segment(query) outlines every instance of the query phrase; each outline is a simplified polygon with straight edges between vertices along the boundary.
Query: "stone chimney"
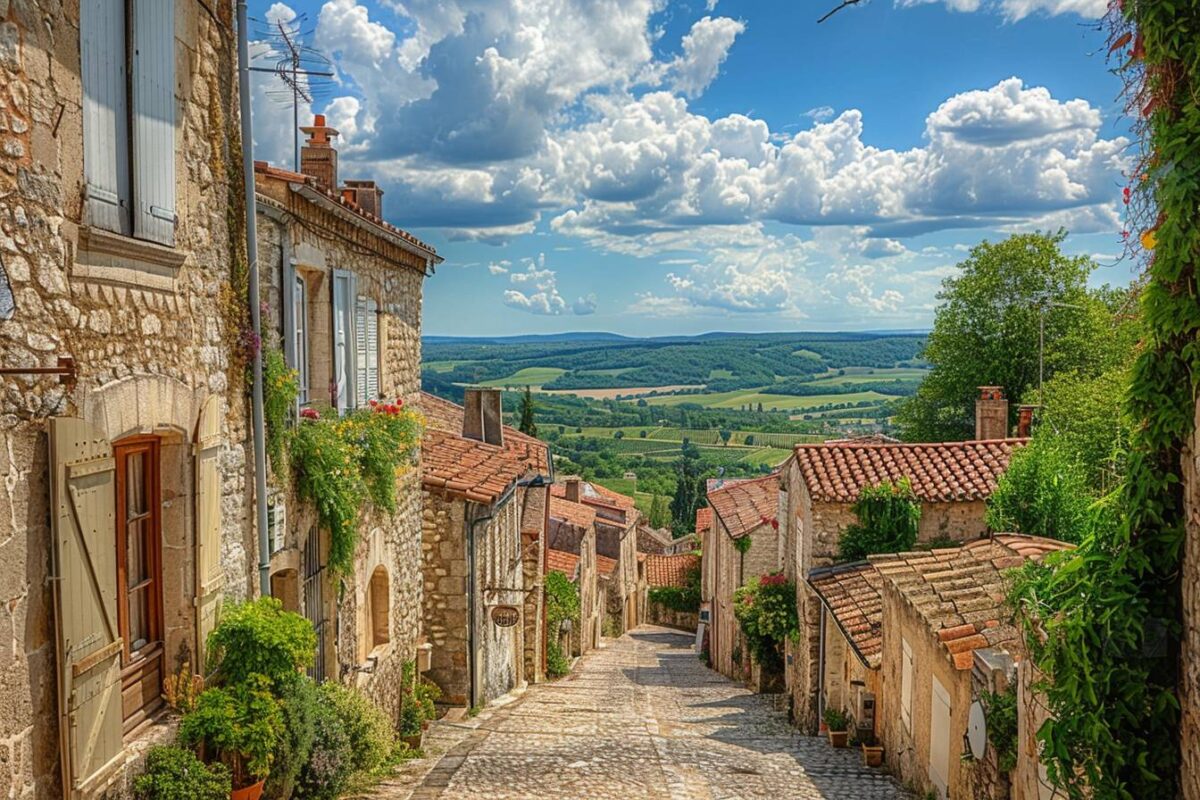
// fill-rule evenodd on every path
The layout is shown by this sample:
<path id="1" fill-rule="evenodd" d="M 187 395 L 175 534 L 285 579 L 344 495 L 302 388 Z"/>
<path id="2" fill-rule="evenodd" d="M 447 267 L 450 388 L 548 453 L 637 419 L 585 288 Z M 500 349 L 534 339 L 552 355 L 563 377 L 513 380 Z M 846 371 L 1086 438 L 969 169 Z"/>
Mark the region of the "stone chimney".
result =
<path id="1" fill-rule="evenodd" d="M 980 386 L 980 395 L 976 402 L 976 426 L 975 439 L 980 440 L 990 440 L 1007 438 L 1008 423 L 1008 401 L 1004 398 L 1002 387 L 996 386 Z"/>
<path id="2" fill-rule="evenodd" d="M 501 393 L 499 389 L 485 388 L 469 388 L 465 390 L 464 409 L 463 437 L 498 446 L 503 446 L 503 425 Z"/>
<path id="3" fill-rule="evenodd" d="M 347 180 L 342 189 L 343 195 L 353 202 L 363 211 L 377 218 L 382 219 L 382 200 L 383 190 L 378 187 L 374 180 Z"/>
<path id="4" fill-rule="evenodd" d="M 325 114 L 316 114 L 312 126 L 300 128 L 307 138 L 301 149 L 301 172 L 316 179 L 325 189 L 333 190 L 338 187 L 337 151 L 333 146 L 332 140 L 340 135 L 338 131 L 326 125 Z"/>
<path id="5" fill-rule="evenodd" d="M 1034 412 L 1037 406 L 1033 405 L 1023 404 L 1018 407 L 1018 417 L 1016 435 L 1019 438 L 1027 438 L 1031 436 Z"/>
<path id="6" fill-rule="evenodd" d="M 581 502 L 582 493 L 581 491 L 582 479 L 576 476 L 572 476 L 565 479 L 565 496 L 568 501 L 577 503 Z"/>

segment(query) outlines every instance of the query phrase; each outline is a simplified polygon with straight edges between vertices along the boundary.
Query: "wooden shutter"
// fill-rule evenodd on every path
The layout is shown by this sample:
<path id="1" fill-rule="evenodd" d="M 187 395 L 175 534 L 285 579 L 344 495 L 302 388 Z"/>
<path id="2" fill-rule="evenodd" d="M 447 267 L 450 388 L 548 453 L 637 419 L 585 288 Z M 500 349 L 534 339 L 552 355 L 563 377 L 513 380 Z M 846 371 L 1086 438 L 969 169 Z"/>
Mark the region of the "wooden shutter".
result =
<path id="1" fill-rule="evenodd" d="M 83 420 L 69 417 L 51 418 L 49 428 L 53 553 L 53 582 L 56 622 L 60 725 L 60 747 L 67 798 L 74 798 L 123 755 L 120 654 L 123 647 L 118 625 L 115 513 L 115 464 L 111 445 L 104 436 Z"/>
<path id="2" fill-rule="evenodd" d="M 353 316 L 351 302 L 353 295 L 353 282 L 351 273 L 335 269 L 333 284 L 333 301 L 335 406 L 340 413 L 352 408 L 355 391 L 353 351 Z"/>
<path id="3" fill-rule="evenodd" d="M 366 298 L 358 297 L 355 305 L 354 346 L 355 366 L 355 384 L 356 400 L 358 405 L 365 405 L 373 395 L 369 395 L 367 385 L 369 368 L 368 359 L 367 328 L 367 319 L 369 315 Z"/>
<path id="4" fill-rule="evenodd" d="M 80 22 L 81 74 L 83 101 L 84 168 L 86 184 L 87 220 L 90 225 L 127 235 L 131 232 L 129 210 L 130 191 L 129 166 L 129 119 L 127 99 L 126 34 L 125 0 L 80 0 Z"/>
<path id="5" fill-rule="evenodd" d="M 206 641 L 218 618 L 223 596 L 224 575 L 220 559 L 221 541 L 221 481 L 219 469 L 219 460 L 221 440 L 220 431 L 222 404 L 219 396 L 210 396 L 203 405 L 198 422 L 194 446 L 195 462 L 196 579 L 195 611 L 197 630 L 197 668 L 202 674 L 207 672 Z"/>
<path id="6" fill-rule="evenodd" d="M 176 217 L 175 186 L 175 116 L 174 77 L 175 71 L 174 0 L 134 0 L 133 36 L 134 40 L 132 92 L 133 113 L 134 197 L 136 201 L 134 232 L 136 236 L 170 246 L 174 244 Z"/>
<path id="7" fill-rule="evenodd" d="M 913 675 L 913 655 L 911 647 L 906 639 L 902 639 L 902 666 L 901 689 L 901 717 L 906 730 L 911 731 Z"/>
<path id="8" fill-rule="evenodd" d="M 950 741 L 951 707 L 949 694 L 937 677 L 932 677 L 930 738 L 929 775 L 931 782 L 937 790 L 940 800 L 944 800 L 947 796 L 950 764 Z"/>
<path id="9" fill-rule="evenodd" d="M 367 363 L 366 392 L 367 399 L 379 397 L 380 387 L 379 362 L 379 334 L 378 330 L 379 316 L 375 300 L 368 300 L 366 318 L 366 341 Z"/>

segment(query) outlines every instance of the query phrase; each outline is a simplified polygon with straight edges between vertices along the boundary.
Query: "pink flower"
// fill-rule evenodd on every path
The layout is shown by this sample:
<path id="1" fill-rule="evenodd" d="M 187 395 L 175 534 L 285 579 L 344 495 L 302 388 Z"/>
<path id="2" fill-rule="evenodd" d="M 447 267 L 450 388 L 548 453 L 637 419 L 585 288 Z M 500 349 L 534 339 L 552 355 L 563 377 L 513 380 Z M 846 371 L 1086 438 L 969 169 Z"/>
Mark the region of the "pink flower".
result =
<path id="1" fill-rule="evenodd" d="M 309 407 L 305 407 L 300 410 L 300 418 L 308 420 L 316 420 L 320 419 L 320 414 L 315 408 Z"/>

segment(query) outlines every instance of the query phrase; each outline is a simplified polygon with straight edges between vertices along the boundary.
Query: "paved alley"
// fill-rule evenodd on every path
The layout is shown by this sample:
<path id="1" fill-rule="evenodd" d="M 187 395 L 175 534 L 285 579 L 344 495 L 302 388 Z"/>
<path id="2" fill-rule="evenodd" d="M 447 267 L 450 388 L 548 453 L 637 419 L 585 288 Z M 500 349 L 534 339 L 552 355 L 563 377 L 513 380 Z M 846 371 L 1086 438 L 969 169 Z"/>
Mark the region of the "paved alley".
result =
<path id="1" fill-rule="evenodd" d="M 744 798 L 854 800 L 887 800 L 908 797 L 888 776 L 863 766 L 857 750 L 833 750 L 824 739 L 797 735 L 767 698 L 754 695 L 702 665 L 693 652 L 689 636 L 663 628 L 642 627 L 584 658 L 571 677 L 531 688 L 520 700 L 460 724 L 441 723 L 431 732 L 433 757 L 382 788 L 379 797 L 400 800 L 502 800 L 522 798 L 553 800 L 635 800 L 639 798 L 731 800 Z"/>

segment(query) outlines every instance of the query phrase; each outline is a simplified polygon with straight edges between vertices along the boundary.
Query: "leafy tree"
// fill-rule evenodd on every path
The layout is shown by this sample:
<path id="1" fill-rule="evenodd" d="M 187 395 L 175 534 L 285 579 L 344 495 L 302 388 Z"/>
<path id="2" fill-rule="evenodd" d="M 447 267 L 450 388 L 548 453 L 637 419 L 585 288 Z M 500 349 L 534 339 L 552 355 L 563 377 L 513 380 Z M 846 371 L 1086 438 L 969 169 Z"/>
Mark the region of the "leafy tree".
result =
<path id="1" fill-rule="evenodd" d="M 670 506 L 673 530 L 678 535 L 693 529 L 696 509 L 701 505 L 705 493 L 698 451 L 695 447 L 685 444 L 675 466 L 676 476 L 676 490 Z"/>
<path id="2" fill-rule="evenodd" d="M 755 441 L 755 436 L 751 434 L 745 437 L 745 444 L 749 446 L 753 445 Z"/>
<path id="3" fill-rule="evenodd" d="M 649 525 L 653 528 L 658 529 L 666 527 L 671 523 L 670 512 L 666 497 L 660 494 L 654 494 L 648 516 Z"/>
<path id="4" fill-rule="evenodd" d="M 887 482 L 863 488 L 852 508 L 858 519 L 844 530 L 839 541 L 840 559 L 847 561 L 861 560 L 872 554 L 907 551 L 912 548 L 917 538 L 921 511 L 919 503 L 908 479 L 902 478 L 894 483 Z"/>
<path id="5" fill-rule="evenodd" d="M 613 433 L 613 439 L 620 440 L 624 438 L 624 431 L 618 430 Z"/>
<path id="6" fill-rule="evenodd" d="M 722 429 L 719 431 L 719 435 L 723 443 L 723 445 L 727 446 L 732 436 L 732 431 L 728 429 Z"/>
<path id="7" fill-rule="evenodd" d="M 1089 528 L 1091 520 L 1090 508 L 1094 500 L 1085 469 L 1059 438 L 1047 433 L 1040 433 L 1030 444 L 1013 453 L 1008 467 L 988 501 L 987 524 L 994 531 L 1012 531 L 1077 543 L 1082 541 Z"/>
<path id="8" fill-rule="evenodd" d="M 1061 373 L 1045 383 L 1044 402 L 1037 424 L 1039 431 L 1053 435 L 1064 449 L 1079 462 L 1091 486 L 1102 492 L 1115 487 L 1124 474 L 1131 431 L 1128 415 L 1124 412 L 1123 401 L 1129 382 L 1129 370 L 1123 367 L 1107 370 L 1095 376 L 1082 375 L 1078 372 Z"/>
<path id="9" fill-rule="evenodd" d="M 1020 234 L 996 243 L 986 241 L 976 246 L 961 264 L 961 274 L 945 280 L 937 299 L 941 300 L 923 355 L 934 367 L 913 396 L 903 403 L 897 416 L 904 438 L 911 441 L 939 441 L 973 437 L 973 405 L 979 385 L 1001 385 L 1009 398 L 1021 398 L 1039 383 L 1039 321 L 1045 306 L 1045 376 L 1074 371 L 1091 377 L 1128 357 L 1129 342 L 1121 325 L 1115 323 L 1114 306 L 1124 294 L 1108 289 L 1088 292 L 1086 282 L 1095 265 L 1087 257 L 1064 255 L 1059 248 L 1066 232 L 1052 234 Z M 1009 410 L 1015 422 L 1015 403 Z"/>
<path id="10" fill-rule="evenodd" d="M 523 396 L 521 400 L 520 411 L 520 416 L 518 428 L 521 432 L 531 436 L 537 437 L 537 427 L 535 421 L 535 405 L 532 397 L 531 388 L 527 385 Z"/>

